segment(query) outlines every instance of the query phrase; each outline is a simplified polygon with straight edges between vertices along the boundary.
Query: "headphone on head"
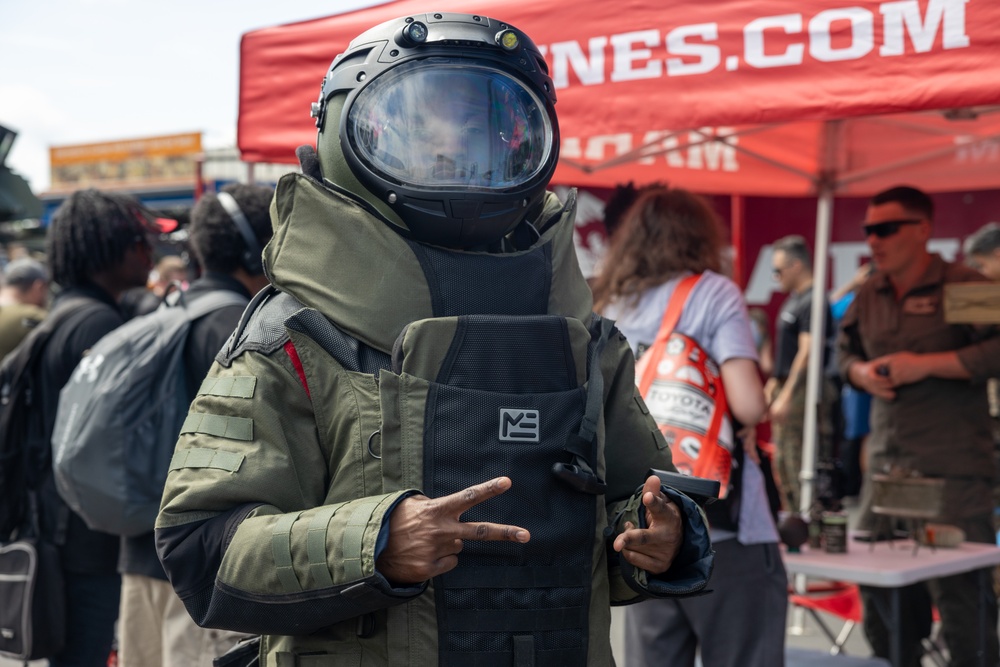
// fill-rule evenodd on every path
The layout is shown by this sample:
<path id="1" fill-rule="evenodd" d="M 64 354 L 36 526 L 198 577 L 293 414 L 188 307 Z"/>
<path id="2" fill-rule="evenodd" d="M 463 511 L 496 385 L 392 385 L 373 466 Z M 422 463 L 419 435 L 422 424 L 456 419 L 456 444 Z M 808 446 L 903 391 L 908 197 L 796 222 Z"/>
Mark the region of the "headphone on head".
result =
<path id="1" fill-rule="evenodd" d="M 263 273 L 262 250 L 252 227 L 233 196 L 226 192 L 218 192 L 217 197 L 219 202 L 226 211 L 244 240 L 245 248 L 241 256 L 241 263 L 244 269 L 251 275 L 258 275 Z"/>

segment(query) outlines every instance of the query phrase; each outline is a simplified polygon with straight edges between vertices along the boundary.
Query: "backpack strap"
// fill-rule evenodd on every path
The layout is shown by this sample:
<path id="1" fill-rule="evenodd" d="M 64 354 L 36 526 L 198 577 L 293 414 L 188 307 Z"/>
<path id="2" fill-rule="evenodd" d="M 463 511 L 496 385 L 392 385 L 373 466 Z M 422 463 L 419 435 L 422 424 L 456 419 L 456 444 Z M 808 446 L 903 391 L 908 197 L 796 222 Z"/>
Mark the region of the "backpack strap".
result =
<path id="1" fill-rule="evenodd" d="M 652 359 L 658 359 L 663 356 L 663 351 L 680 318 L 689 297 L 695 286 L 700 280 L 703 274 L 694 274 L 684 278 L 677 284 L 665 310 L 654 344 L 645 354 Z M 638 384 L 640 394 L 645 397 L 656 375 L 656 364 L 647 362 L 642 368 L 642 372 Z"/>
<path id="2" fill-rule="evenodd" d="M 192 322 L 201 318 L 218 309 L 233 306 L 246 306 L 249 300 L 240 293 L 227 289 L 219 289 L 197 295 L 193 298 L 186 294 L 180 292 L 178 297 L 171 301 L 165 301 L 163 307 L 171 308 L 182 307 L 188 319 Z"/>
<path id="3" fill-rule="evenodd" d="M 639 393 L 645 398 L 657 374 L 657 361 L 662 357 L 667 343 L 677 324 L 694 288 L 701 279 L 704 274 L 693 274 L 682 279 L 676 287 L 669 301 L 653 346 L 643 355 L 643 359 L 637 365 Z M 717 409 L 715 410 L 705 436 L 708 441 L 717 443 L 724 416 L 728 414 L 728 406 L 723 386 L 716 396 Z"/>
<path id="4" fill-rule="evenodd" d="M 15 398 L 14 393 L 20 391 L 27 392 L 30 397 L 32 383 L 37 380 L 37 373 L 41 359 L 51 337 L 56 330 L 86 310 L 87 306 L 96 301 L 88 297 L 70 297 L 59 302 L 39 325 L 24 338 L 19 346 L 6 357 L 0 369 L 0 440 L 14 436 L 15 422 L 39 414 L 37 408 L 33 408 L 29 399 L 27 406 L 21 405 L 16 407 L 28 407 L 24 413 L 15 413 L 14 406 L 7 406 Z M 17 445 L 20 450 L 17 456 L 11 458 L 11 464 L 16 466 L 24 482 L 24 505 L 12 511 L 17 513 L 12 525 L 3 527 L 4 533 L 11 529 L 18 531 L 28 530 L 28 535 L 40 536 L 39 486 L 40 482 L 35 470 L 47 470 L 51 464 L 51 448 L 46 445 L 40 452 L 28 451 L 28 442 Z M 0 539 L 10 537 L 3 534 Z M 29 429 L 31 424 L 22 427 Z"/>
<path id="5" fill-rule="evenodd" d="M 600 360 L 607 342 L 615 330 L 613 321 L 599 316 L 595 314 L 591 327 L 592 340 L 588 356 L 588 368 L 589 372 L 585 411 L 578 432 L 569 434 L 562 449 L 572 456 L 571 463 L 557 463 L 553 465 L 553 474 L 579 491 L 595 495 L 603 495 L 607 488 L 606 482 L 597 475 L 595 463 L 597 456 L 597 430 L 603 402 L 603 374 L 600 368 Z"/>
<path id="6" fill-rule="evenodd" d="M 25 337 L 17 348 L 6 357 L 2 365 L 4 377 L 11 380 L 21 377 L 25 373 L 33 373 L 52 334 L 61 326 L 83 310 L 93 299 L 86 297 L 73 297 L 58 303 L 42 322 Z M 9 393 L 12 387 L 5 381 L 0 389 L 0 403 L 6 405 L 10 398 Z"/>

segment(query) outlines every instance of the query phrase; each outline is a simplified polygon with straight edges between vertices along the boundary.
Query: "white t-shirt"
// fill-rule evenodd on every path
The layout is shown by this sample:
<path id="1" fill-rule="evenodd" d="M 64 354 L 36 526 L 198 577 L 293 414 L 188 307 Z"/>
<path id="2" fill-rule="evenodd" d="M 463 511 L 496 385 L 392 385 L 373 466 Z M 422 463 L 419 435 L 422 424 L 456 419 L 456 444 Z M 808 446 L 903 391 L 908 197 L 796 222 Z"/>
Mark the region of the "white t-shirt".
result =
<path id="1" fill-rule="evenodd" d="M 695 340 L 720 365 L 729 360 L 743 358 L 759 361 L 745 301 L 737 285 L 722 275 L 707 270 L 690 293 L 675 330 Z M 620 303 L 613 303 L 604 309 L 604 315 L 616 321 L 617 327 L 627 338 L 634 352 L 648 347 L 654 342 L 670 299 L 681 279 L 691 274 L 683 274 L 643 293 L 635 307 L 626 308 Z M 737 537 L 742 544 L 772 543 L 778 541 L 778 535 L 771 516 L 762 473 L 759 466 L 747 465 L 743 467 L 741 506 L 738 536 L 729 531 L 712 529 L 712 539 L 716 541 Z"/>
<path id="2" fill-rule="evenodd" d="M 744 358 L 759 361 L 753 339 L 748 312 L 743 296 L 734 282 L 719 274 L 707 270 L 692 290 L 675 330 L 697 341 L 708 354 L 720 365 L 729 359 Z M 626 309 L 618 302 L 610 304 L 605 310 L 604 315 L 616 321 L 617 326 L 629 341 L 634 353 L 642 346 L 644 350 L 653 343 L 660 327 L 665 310 L 680 280 L 690 274 L 685 274 L 644 292 L 635 307 Z"/>

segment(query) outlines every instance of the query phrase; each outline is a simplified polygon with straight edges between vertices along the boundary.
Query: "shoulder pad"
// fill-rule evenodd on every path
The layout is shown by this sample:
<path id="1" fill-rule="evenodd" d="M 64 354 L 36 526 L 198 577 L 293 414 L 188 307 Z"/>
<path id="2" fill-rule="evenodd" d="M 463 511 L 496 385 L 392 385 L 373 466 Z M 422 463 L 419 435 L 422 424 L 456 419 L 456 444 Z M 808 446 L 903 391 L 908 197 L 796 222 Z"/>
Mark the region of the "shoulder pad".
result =
<path id="1" fill-rule="evenodd" d="M 256 295 L 246 308 L 235 330 L 216 357 L 216 362 L 225 367 L 229 367 L 234 359 L 245 351 L 255 351 L 268 355 L 280 348 L 290 339 L 285 326 L 285 320 L 305 306 L 292 296 L 269 286 Z"/>
<path id="2" fill-rule="evenodd" d="M 282 292 L 271 286 L 254 297 L 244 313 L 238 326 L 216 358 L 221 365 L 228 367 L 234 359 L 248 349 L 268 355 L 281 348 L 290 340 L 289 330 L 303 333 L 317 343 L 346 370 L 375 374 L 380 369 L 390 368 L 389 355 L 369 347 L 339 328 L 320 312 L 303 304 L 290 294 Z"/>

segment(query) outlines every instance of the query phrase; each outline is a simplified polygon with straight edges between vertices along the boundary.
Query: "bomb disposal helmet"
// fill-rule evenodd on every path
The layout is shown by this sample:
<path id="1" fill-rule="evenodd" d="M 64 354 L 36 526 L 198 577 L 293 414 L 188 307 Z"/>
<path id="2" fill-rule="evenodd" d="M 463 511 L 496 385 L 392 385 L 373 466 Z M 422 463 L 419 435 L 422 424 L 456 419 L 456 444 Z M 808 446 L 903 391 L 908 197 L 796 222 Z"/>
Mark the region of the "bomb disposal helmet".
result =
<path id="1" fill-rule="evenodd" d="M 558 157 L 558 127 L 554 111 L 555 93 L 544 59 L 529 38 L 511 25 L 483 16 L 447 13 L 413 15 L 386 22 L 360 35 L 333 61 L 312 111 L 320 130 L 317 145 L 322 176 L 369 201 L 394 222 L 401 222 L 418 241 L 465 249 L 494 242 L 508 233 L 532 211 L 538 209 Z"/>

